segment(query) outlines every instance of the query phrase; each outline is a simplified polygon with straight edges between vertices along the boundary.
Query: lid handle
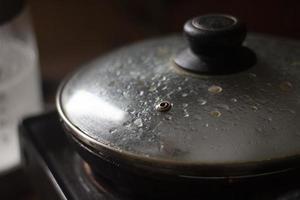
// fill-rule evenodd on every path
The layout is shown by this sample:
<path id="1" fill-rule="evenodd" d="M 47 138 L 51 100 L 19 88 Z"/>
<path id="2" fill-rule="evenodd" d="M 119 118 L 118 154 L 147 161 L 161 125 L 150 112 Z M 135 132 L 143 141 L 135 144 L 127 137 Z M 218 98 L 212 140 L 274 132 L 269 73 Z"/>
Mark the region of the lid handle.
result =
<path id="1" fill-rule="evenodd" d="M 246 37 L 247 32 L 245 24 L 235 17 L 229 15 L 217 14 L 212 15 L 205 15 L 197 17 L 187 21 L 184 26 L 184 34 L 189 44 L 189 47 L 178 55 L 175 59 L 175 63 L 184 69 L 198 73 L 207 74 L 226 74 L 244 70 L 255 64 L 256 60 L 255 54 L 247 48 L 242 46 L 242 44 Z"/>

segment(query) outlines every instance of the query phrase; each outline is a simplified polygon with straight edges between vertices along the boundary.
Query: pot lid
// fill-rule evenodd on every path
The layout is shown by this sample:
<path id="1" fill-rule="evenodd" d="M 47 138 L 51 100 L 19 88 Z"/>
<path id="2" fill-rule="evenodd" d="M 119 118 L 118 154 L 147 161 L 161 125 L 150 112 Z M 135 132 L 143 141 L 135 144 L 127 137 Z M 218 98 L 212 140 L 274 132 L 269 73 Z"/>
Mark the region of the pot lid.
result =
<path id="1" fill-rule="evenodd" d="M 100 154 L 103 149 L 123 159 L 134 158 L 135 162 L 155 166 L 164 163 L 170 168 L 174 166 L 199 166 L 213 166 L 212 170 L 224 170 L 223 166 L 251 166 L 251 172 L 265 164 L 274 162 L 283 164 L 279 161 L 298 157 L 300 153 L 300 67 L 300 42 L 250 33 L 244 43 L 246 63 L 234 60 L 228 53 L 212 52 L 213 46 L 220 46 L 228 51 L 234 47 L 223 43 L 231 36 L 224 29 L 224 23 L 211 23 L 216 36 L 209 36 L 214 40 L 223 35 L 225 39 L 217 44 L 210 46 L 206 44 L 206 40 L 200 53 L 190 48 L 185 39 L 177 35 L 144 41 L 115 51 L 91 62 L 76 72 L 62 84 L 58 93 L 57 104 L 60 115 L 74 137 Z M 204 62 L 211 63 L 211 54 L 222 60 L 220 67 L 214 62 L 200 70 L 188 69 L 184 66 L 203 66 Z M 245 36 L 241 36 L 242 39 L 237 39 L 239 48 Z M 238 173 L 232 172 L 232 174 L 245 175 L 240 168 Z M 235 39 L 237 30 L 230 30 Z M 224 53 L 231 61 L 224 59 Z M 226 16 L 217 15 L 217 19 Z M 227 67 L 231 70 L 225 70 L 221 67 Z M 232 60 L 235 66 L 229 65 Z M 256 54 L 257 62 L 252 52 Z M 189 40 L 189 44 L 196 40 Z M 188 60 L 197 57 L 194 61 Z M 237 19 L 229 16 L 229 19 Z"/>

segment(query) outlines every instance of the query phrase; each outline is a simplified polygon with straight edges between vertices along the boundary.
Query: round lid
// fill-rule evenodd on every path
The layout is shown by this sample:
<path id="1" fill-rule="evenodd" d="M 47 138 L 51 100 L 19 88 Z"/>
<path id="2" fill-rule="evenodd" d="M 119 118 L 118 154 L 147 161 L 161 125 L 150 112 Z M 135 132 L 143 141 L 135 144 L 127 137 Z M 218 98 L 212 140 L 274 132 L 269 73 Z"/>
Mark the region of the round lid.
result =
<path id="1" fill-rule="evenodd" d="M 58 93 L 57 104 L 60 115 L 74 137 L 100 154 L 103 149 L 124 160 L 134 159 L 136 163 L 158 169 L 166 166 L 170 169 L 183 169 L 179 172 L 183 175 L 193 174 L 191 170 L 206 166 L 205 175 L 217 176 L 226 171 L 227 175 L 246 175 L 281 170 L 291 167 L 300 155 L 300 70 L 299 66 L 300 50 L 300 42 L 250 34 L 244 43 L 247 54 L 248 63 L 236 62 L 238 54 L 227 54 L 226 66 L 217 63 L 209 64 L 214 57 L 219 58 L 221 52 L 214 53 L 205 41 L 203 54 L 194 52 L 182 37 L 177 35 L 145 41 L 123 48 L 94 60 L 75 73 L 62 84 Z M 206 62 L 204 70 L 189 70 L 179 64 L 183 54 L 187 60 L 197 57 L 199 69 Z M 234 46 L 224 45 L 225 39 L 221 39 L 219 45 L 228 52 Z M 219 37 L 224 33 L 224 25 L 217 24 L 221 32 L 212 36 Z M 242 40 L 238 39 L 238 45 L 241 49 Z M 250 48 L 256 53 L 257 63 L 253 54 Z M 231 22 L 226 21 L 225 25 L 232 26 Z M 234 36 L 238 31 L 232 29 Z M 233 62 L 236 66 L 231 66 L 229 61 Z M 232 70 L 225 70 L 221 67 L 226 67 Z M 197 175 L 203 175 L 200 170 Z M 212 67 L 214 70 L 205 70 Z M 232 37 L 227 32 L 228 38 Z M 197 63 L 194 59 L 193 64 Z"/>

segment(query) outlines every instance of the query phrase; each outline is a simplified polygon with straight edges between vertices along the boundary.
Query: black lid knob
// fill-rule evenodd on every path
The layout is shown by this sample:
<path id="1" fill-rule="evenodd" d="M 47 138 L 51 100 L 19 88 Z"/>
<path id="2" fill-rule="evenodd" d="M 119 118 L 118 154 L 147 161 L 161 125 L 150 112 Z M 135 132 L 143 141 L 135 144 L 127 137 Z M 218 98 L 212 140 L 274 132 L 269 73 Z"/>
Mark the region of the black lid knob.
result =
<path id="1" fill-rule="evenodd" d="M 185 23 L 184 28 L 184 32 L 190 45 L 190 47 L 194 53 L 198 54 L 211 52 L 222 51 L 226 48 L 235 48 L 241 46 L 242 43 L 246 36 L 246 25 L 236 18 L 232 16 L 226 15 L 219 15 L 206 15 L 197 17 L 190 20 Z"/>
<path id="2" fill-rule="evenodd" d="M 175 58 L 175 62 L 181 67 L 188 70 L 200 73 L 213 74 L 223 74 L 241 71 L 248 68 L 254 64 L 256 60 L 254 54 L 249 49 L 242 46 L 243 41 L 245 40 L 247 32 L 246 29 L 246 25 L 240 20 L 233 16 L 220 14 L 215 14 L 211 15 L 205 15 L 197 17 L 187 21 L 184 26 L 184 33 L 189 44 L 189 47 Z"/>

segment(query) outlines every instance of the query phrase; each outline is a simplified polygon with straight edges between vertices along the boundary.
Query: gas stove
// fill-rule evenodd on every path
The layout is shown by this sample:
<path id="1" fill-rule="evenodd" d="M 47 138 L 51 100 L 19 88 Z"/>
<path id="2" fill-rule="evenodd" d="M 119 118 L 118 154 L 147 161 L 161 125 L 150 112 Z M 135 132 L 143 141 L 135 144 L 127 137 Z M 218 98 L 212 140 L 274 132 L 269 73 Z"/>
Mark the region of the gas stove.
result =
<path id="1" fill-rule="evenodd" d="M 23 155 L 23 164 L 25 168 L 42 199 L 73 200 L 115 200 L 138 199 L 153 199 L 151 197 L 136 195 L 134 191 L 128 192 L 127 189 L 111 183 L 103 178 L 99 177 L 95 178 L 89 165 L 84 162 L 68 142 L 62 128 L 56 111 L 52 111 L 41 115 L 28 118 L 23 121 L 20 126 L 20 137 Z M 283 179 L 271 179 L 268 184 L 257 183 L 247 187 L 227 187 L 219 191 L 212 193 L 204 192 L 208 189 L 202 186 L 198 189 L 203 191 L 203 195 L 194 196 L 176 197 L 176 192 L 175 190 L 172 199 L 197 199 L 201 198 L 210 199 L 247 199 L 251 200 L 262 199 L 269 200 L 273 199 L 280 200 L 289 200 L 300 199 L 300 193 L 299 172 L 296 172 Z M 166 197 L 162 194 L 162 199 L 171 199 Z"/>

